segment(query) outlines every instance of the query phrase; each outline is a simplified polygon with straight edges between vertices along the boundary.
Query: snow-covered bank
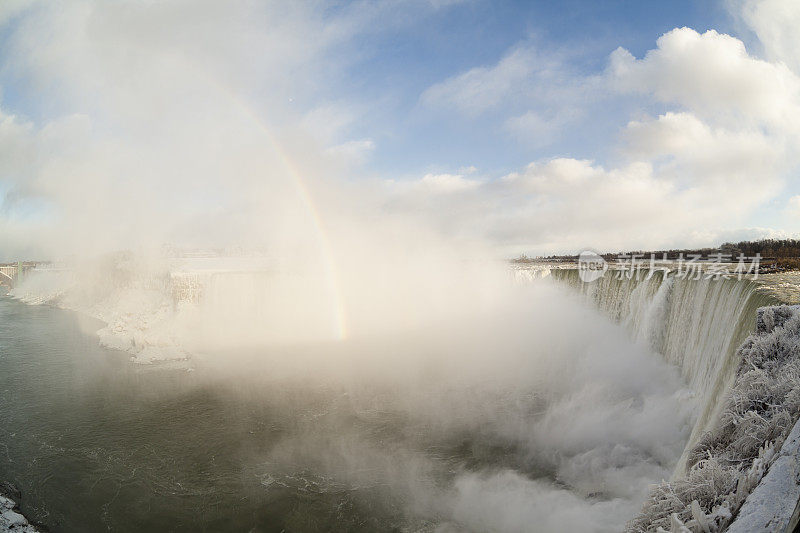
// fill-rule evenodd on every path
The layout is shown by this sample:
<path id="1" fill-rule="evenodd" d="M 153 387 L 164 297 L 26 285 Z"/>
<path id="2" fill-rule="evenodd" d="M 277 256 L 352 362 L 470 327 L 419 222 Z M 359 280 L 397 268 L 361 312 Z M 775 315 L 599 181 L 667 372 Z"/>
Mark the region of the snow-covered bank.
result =
<path id="1" fill-rule="evenodd" d="M 10 293 L 12 297 L 32 305 L 50 305 L 74 311 L 103 322 L 105 326 L 96 331 L 101 345 L 130 353 L 134 362 L 147 363 L 163 360 L 185 359 L 188 353 L 183 348 L 172 327 L 177 308 L 171 298 L 168 272 L 166 267 L 117 259 L 88 269 L 53 271 L 30 271 Z"/>
<path id="2" fill-rule="evenodd" d="M 736 520 L 728 529 L 728 533 L 766 533 L 776 531 L 792 533 L 798 522 L 797 514 L 800 503 L 800 422 L 798 420 L 762 482 L 753 491 L 743 505 Z"/>
<path id="3" fill-rule="evenodd" d="M 139 363 L 184 360 L 201 349 L 226 348 L 284 342 L 291 339 L 307 342 L 330 339 L 332 314 L 326 280 L 317 273 L 299 268 L 287 269 L 259 257 L 142 258 L 127 252 L 67 269 L 35 269 L 26 273 L 10 293 L 12 297 L 30 305 L 50 305 L 74 311 L 102 322 L 106 325 L 90 332 L 98 334 L 101 345 L 130 353 L 132 361 Z"/>
<path id="4" fill-rule="evenodd" d="M 12 499 L 8 497 L 0 489 L 0 533 L 39 533 L 38 529 L 29 523 L 27 519 L 19 512 L 19 507 Z"/>

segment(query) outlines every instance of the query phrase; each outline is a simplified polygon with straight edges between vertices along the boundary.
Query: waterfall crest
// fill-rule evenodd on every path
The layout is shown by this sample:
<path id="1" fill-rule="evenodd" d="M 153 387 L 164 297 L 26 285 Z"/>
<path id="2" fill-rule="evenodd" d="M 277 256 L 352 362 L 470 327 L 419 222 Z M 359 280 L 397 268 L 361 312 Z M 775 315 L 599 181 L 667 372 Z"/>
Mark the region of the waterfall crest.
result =
<path id="1" fill-rule="evenodd" d="M 551 269 L 551 277 L 574 288 L 614 320 L 626 327 L 637 341 L 645 343 L 671 363 L 679 367 L 690 389 L 698 396 L 701 409 L 686 448 L 690 449 L 713 422 L 734 379 L 739 362 L 736 358 L 736 349 L 755 328 L 756 310 L 760 307 L 779 303 L 775 298 L 758 290 L 758 286 L 748 279 L 701 279 L 681 278 L 662 271 L 646 272 L 610 271 L 598 280 L 586 283 L 581 280 L 577 269 Z M 677 468 L 676 475 L 684 472 L 686 451 Z"/>

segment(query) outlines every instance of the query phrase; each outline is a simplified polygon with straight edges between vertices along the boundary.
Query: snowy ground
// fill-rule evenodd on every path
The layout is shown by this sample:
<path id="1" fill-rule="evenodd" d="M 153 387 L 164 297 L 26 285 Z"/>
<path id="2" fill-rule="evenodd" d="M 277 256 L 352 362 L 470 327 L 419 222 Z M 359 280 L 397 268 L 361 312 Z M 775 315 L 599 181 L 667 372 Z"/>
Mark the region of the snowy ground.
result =
<path id="1" fill-rule="evenodd" d="M 225 331 L 233 341 L 279 337 L 281 332 L 290 333 L 291 325 L 284 323 L 295 301 L 320 292 L 315 284 L 318 280 L 286 272 L 281 266 L 270 264 L 265 258 L 223 257 L 177 259 L 142 259 L 122 254 L 100 262 L 62 270 L 44 269 L 30 271 L 10 293 L 12 297 L 32 305 L 50 305 L 75 311 L 103 322 L 105 326 L 96 331 L 101 345 L 130 353 L 134 363 L 186 360 L 198 344 L 209 345 L 215 341 L 214 333 Z M 316 317 L 309 315 L 307 322 L 296 321 L 311 338 Z"/>
<path id="2" fill-rule="evenodd" d="M 4 533 L 8 532 L 19 533 L 38 533 L 38 531 L 34 526 L 30 525 L 25 517 L 17 511 L 18 509 L 14 501 L 0 494 L 0 532 Z"/>
<path id="3" fill-rule="evenodd" d="M 180 268 L 186 265 L 157 264 L 118 260 L 108 264 L 86 269 L 55 271 L 46 270 L 30 272 L 11 292 L 11 296 L 31 305 L 50 305 L 75 311 L 103 322 L 105 326 L 96 331 L 101 345 L 130 353 L 133 362 L 140 363 L 186 359 L 188 355 L 176 333 L 175 322 L 177 308 L 170 286 L 170 268 Z"/>

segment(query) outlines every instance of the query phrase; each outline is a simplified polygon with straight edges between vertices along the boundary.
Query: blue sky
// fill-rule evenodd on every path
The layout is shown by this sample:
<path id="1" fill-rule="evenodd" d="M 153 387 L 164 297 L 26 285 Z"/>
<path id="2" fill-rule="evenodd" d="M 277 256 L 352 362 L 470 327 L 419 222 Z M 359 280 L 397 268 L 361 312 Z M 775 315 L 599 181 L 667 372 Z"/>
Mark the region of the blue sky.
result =
<path id="1" fill-rule="evenodd" d="M 376 149 L 368 167 L 376 174 L 411 174 L 430 169 L 454 171 L 468 164 L 495 172 L 509 171 L 538 158 L 556 155 L 594 158 L 603 155 L 607 138 L 629 119 L 620 113 L 625 103 L 614 102 L 612 110 L 602 106 L 592 110 L 581 126 L 555 142 L 533 147 L 523 141 L 512 139 L 501 130 L 506 109 L 466 118 L 453 113 L 437 113 L 419 104 L 420 97 L 429 86 L 475 67 L 493 65 L 515 46 L 531 46 L 545 54 L 564 54 L 576 73 L 589 75 L 603 71 L 612 51 L 620 45 L 639 57 L 652 48 L 656 38 L 673 28 L 687 26 L 703 31 L 712 28 L 730 33 L 732 25 L 729 14 L 720 3 L 711 1 L 641 2 L 590 2 L 573 0 L 564 2 L 467 2 L 445 7 L 389 32 L 373 32 L 357 39 L 353 46 L 365 52 L 340 81 L 334 92 L 335 97 L 379 102 L 362 123 L 353 128 L 353 136 L 376 139 Z"/>
<path id="2" fill-rule="evenodd" d="M 800 7 L 790 0 L 728 0 L 724 2 L 491 2 L 484 0 L 396 0 L 380 2 L 229 2 L 174 0 L 159 3 L 89 0 L 16 0 L 0 7 L 0 243 L 8 255 L 21 250 L 62 254 L 71 242 L 59 232 L 90 231 L 101 248 L 119 248 L 129 241 L 195 241 L 202 220 L 219 245 L 241 234 L 224 213 L 250 213 L 236 223 L 276 227 L 286 222 L 260 220 L 263 213 L 291 211 L 287 182 L 301 173 L 320 212 L 355 213 L 368 203 L 387 215 L 410 214 L 449 239 L 485 242 L 503 254 L 618 248 L 712 245 L 730 239 L 796 235 L 800 226 L 800 186 L 797 181 L 800 126 Z M 256 208 L 253 198 L 270 198 Z"/>

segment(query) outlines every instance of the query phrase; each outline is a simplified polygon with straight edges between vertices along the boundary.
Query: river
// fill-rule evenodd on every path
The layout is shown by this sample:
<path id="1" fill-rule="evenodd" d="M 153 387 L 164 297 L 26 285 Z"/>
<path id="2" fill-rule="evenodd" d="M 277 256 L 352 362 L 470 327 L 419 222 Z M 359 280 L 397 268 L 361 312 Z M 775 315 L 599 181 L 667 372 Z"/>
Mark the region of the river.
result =
<path id="1" fill-rule="evenodd" d="M 518 299 L 523 306 L 491 319 L 368 341 L 200 354 L 186 362 L 151 365 L 132 364 L 127 353 L 101 348 L 94 333 L 102 324 L 70 311 L 0 298 L 0 478 L 21 490 L 21 512 L 56 532 L 131 531 L 527 531 L 534 522 L 540 531 L 618 531 L 637 511 L 649 484 L 669 475 L 682 451 L 694 419 L 695 404 L 678 371 L 649 350 L 632 342 L 624 329 L 555 288 L 542 286 Z"/>

